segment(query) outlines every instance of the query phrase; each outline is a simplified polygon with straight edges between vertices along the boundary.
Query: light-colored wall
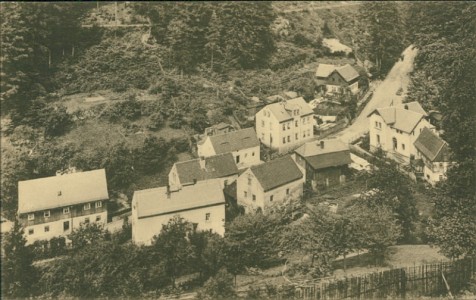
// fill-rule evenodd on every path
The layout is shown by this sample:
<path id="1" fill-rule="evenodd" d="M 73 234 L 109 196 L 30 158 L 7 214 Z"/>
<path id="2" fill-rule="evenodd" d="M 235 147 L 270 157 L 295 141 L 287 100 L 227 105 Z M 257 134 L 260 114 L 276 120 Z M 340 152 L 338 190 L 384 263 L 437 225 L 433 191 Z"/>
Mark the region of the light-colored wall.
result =
<path id="1" fill-rule="evenodd" d="M 243 169 L 251 166 L 260 164 L 260 147 L 258 144 L 258 146 L 240 150 L 232 152 L 233 157 L 235 161 L 236 164 L 237 160 L 237 156 L 241 157 L 240 158 L 240 162 L 237 165 L 238 169 Z"/>
<path id="2" fill-rule="evenodd" d="M 204 143 L 202 144 L 198 144 L 197 147 L 197 152 L 199 157 L 207 157 L 216 155 L 215 151 L 209 137 L 206 137 Z"/>
<path id="3" fill-rule="evenodd" d="M 168 178 L 168 182 L 170 186 L 180 186 L 180 181 L 177 173 L 177 169 L 175 164 L 174 164 L 169 173 Z"/>
<path id="4" fill-rule="evenodd" d="M 271 112 L 269 118 L 265 112 L 270 111 L 265 107 L 256 114 L 256 130 L 258 139 L 266 146 L 283 153 L 295 149 L 304 143 L 313 139 L 313 115 L 301 116 L 295 116 L 292 120 L 280 123 L 277 120 Z M 271 144 L 270 140 L 270 136 L 272 136 L 273 140 Z M 286 129 L 283 131 L 283 123 Z M 296 121 L 298 122 L 298 126 L 296 126 Z M 283 138 L 285 138 L 285 142 L 283 142 Z M 289 137 L 289 143 L 288 140 L 288 135 Z"/>
<path id="5" fill-rule="evenodd" d="M 432 185 L 434 185 L 440 181 L 446 179 L 446 173 L 451 164 L 452 163 L 446 162 L 433 162 L 435 163 L 428 162 L 424 157 L 423 160 L 425 164 L 423 171 L 425 180 Z M 440 178 L 441 175 L 441 180 Z"/>
<path id="6" fill-rule="evenodd" d="M 356 80 L 356 82 L 350 85 L 349 87 L 350 89 L 353 94 L 357 94 L 359 90 L 358 80 L 357 82 Z"/>
<path id="7" fill-rule="evenodd" d="M 219 205 L 213 206 L 181 212 L 178 214 L 170 214 L 153 217 L 142 218 L 142 219 L 137 218 L 137 213 L 135 210 L 135 203 L 133 203 L 132 224 L 132 239 L 135 244 L 142 245 L 151 245 L 154 236 L 159 234 L 163 225 L 167 224 L 170 219 L 177 215 L 179 215 L 186 220 L 192 223 L 198 223 L 197 230 L 211 230 L 223 236 L 225 231 L 225 203 Z M 206 220 L 206 213 L 210 213 L 210 221 Z"/>
<path id="8" fill-rule="evenodd" d="M 250 169 L 247 169 L 237 180 L 237 200 L 238 204 L 244 206 L 246 212 L 248 212 L 261 208 L 264 214 L 269 207 L 277 203 L 281 203 L 287 199 L 292 200 L 297 200 L 301 198 L 303 193 L 303 184 L 304 180 L 303 178 L 279 187 L 270 191 L 264 192 L 262 187 Z M 290 191 L 289 195 L 285 194 L 288 188 Z M 253 193 L 257 197 L 253 202 Z M 273 202 L 270 201 L 270 196 L 273 195 Z M 248 183 L 248 178 L 251 178 L 251 184 Z M 245 191 L 247 195 L 245 198 Z"/>
<path id="9" fill-rule="evenodd" d="M 52 222 L 48 222 L 34 225 L 26 226 L 24 230 L 25 236 L 27 240 L 27 244 L 31 244 L 38 240 L 49 240 L 54 237 L 66 237 L 71 233 L 73 229 L 79 228 L 86 218 L 89 218 L 90 223 L 96 223 L 107 224 L 107 210 L 102 212 L 88 215 L 77 217 L 70 218 L 57 220 Z M 69 221 L 70 225 L 70 229 L 66 231 L 63 230 L 63 225 L 65 221 Z M 49 231 L 45 233 L 45 226 L 49 226 Z M 34 233 L 30 235 L 28 231 L 33 228 Z M 98 215 L 100 217 L 100 221 L 95 222 Z"/>

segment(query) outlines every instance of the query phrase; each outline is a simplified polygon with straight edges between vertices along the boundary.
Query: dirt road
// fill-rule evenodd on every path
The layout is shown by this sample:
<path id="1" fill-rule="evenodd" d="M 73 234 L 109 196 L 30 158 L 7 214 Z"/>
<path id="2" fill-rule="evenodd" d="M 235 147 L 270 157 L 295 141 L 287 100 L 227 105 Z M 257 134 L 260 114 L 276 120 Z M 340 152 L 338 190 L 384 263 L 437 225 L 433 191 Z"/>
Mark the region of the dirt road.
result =
<path id="1" fill-rule="evenodd" d="M 280 12 L 285 13 L 298 12 L 308 10 L 314 10 L 331 9 L 336 8 L 349 6 L 360 5 L 361 3 L 362 2 L 353 1 L 351 2 L 343 2 L 335 4 L 323 5 L 319 6 L 315 6 L 316 2 L 312 2 L 308 5 L 310 6 L 296 8 L 283 10 L 277 10 Z"/>
<path id="2" fill-rule="evenodd" d="M 401 53 L 404 57 L 403 61 L 399 60 L 393 67 L 387 76 L 375 90 L 371 99 L 352 125 L 333 135 L 333 136 L 338 137 L 343 141 L 349 143 L 357 139 L 368 131 L 368 122 L 367 115 L 376 108 L 390 106 L 393 101 L 393 105 L 402 103 L 403 98 L 406 93 L 408 85 L 410 81 L 409 74 L 412 71 L 414 59 L 417 53 L 417 49 L 412 49 L 414 45 L 411 45 Z M 396 95 L 397 91 L 402 88 L 403 92 L 400 96 Z"/>

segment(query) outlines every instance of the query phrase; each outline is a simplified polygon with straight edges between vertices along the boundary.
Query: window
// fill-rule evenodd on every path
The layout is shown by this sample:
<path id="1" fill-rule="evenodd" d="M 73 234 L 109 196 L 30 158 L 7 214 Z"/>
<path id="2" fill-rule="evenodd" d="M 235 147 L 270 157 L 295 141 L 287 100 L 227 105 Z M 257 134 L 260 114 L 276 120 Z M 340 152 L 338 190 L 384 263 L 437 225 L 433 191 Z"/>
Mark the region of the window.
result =
<path id="1" fill-rule="evenodd" d="M 310 136 L 310 130 L 308 128 L 307 132 L 307 136 Z"/>
<path id="2" fill-rule="evenodd" d="M 444 165 L 441 161 L 439 164 L 440 169 L 441 167 L 442 169 Z"/>
<path id="3" fill-rule="evenodd" d="M 44 232 L 49 232 L 50 228 L 49 226 L 45 226 L 44 228 Z"/>
<path id="4" fill-rule="evenodd" d="M 252 178 L 250 177 L 248 177 L 248 185 L 251 185 L 252 183 Z"/>
<path id="5" fill-rule="evenodd" d="M 266 126 L 265 125 L 265 124 L 264 120 L 261 121 L 262 127 Z"/>
<path id="6" fill-rule="evenodd" d="M 263 142 L 265 139 L 265 135 L 263 132 L 261 138 Z"/>
<path id="7" fill-rule="evenodd" d="M 295 139 L 298 140 L 298 136 L 299 136 L 297 132 L 295 135 Z"/>
<path id="8" fill-rule="evenodd" d="M 306 132 L 304 130 L 303 134 L 303 138 L 307 137 L 306 136 Z"/>
<path id="9" fill-rule="evenodd" d="M 273 200 L 273 195 L 271 195 L 270 198 L 270 202 L 274 201 Z"/>
<path id="10" fill-rule="evenodd" d="M 65 221 L 63 224 L 63 229 L 64 231 L 68 231 L 70 227 L 70 223 L 69 221 Z"/>
<path id="11" fill-rule="evenodd" d="M 96 222 L 102 221 L 101 220 L 101 215 L 97 215 L 96 218 Z"/>
<path id="12" fill-rule="evenodd" d="M 286 142 L 286 138 L 284 136 L 283 138 L 283 144 L 287 143 Z"/>
<path id="13" fill-rule="evenodd" d="M 101 208 L 102 206 L 102 202 L 101 201 L 97 201 L 95 204 L 96 209 L 97 208 Z"/>
<path id="14" fill-rule="evenodd" d="M 89 210 L 91 208 L 91 204 L 89 203 L 85 204 L 84 203 L 83 210 Z"/>
<path id="15" fill-rule="evenodd" d="M 69 214 L 70 212 L 70 208 L 69 207 L 65 207 L 64 209 L 63 207 L 63 214 Z"/>
<path id="16" fill-rule="evenodd" d="M 394 136 L 394 138 L 392 138 L 393 144 L 393 150 L 397 150 L 397 140 Z"/>
<path id="17" fill-rule="evenodd" d="M 290 142 L 291 141 L 290 136 L 287 136 L 287 141 Z"/>
<path id="18" fill-rule="evenodd" d="M 380 144 L 380 136 L 378 135 L 376 135 L 377 139 L 377 143 Z"/>
<path id="19" fill-rule="evenodd" d="M 287 128 L 290 129 L 291 127 L 291 122 L 288 122 L 287 124 Z"/>
<path id="20" fill-rule="evenodd" d="M 88 217 L 86 217 L 84 221 L 85 224 L 89 224 L 90 222 L 90 218 Z"/>
<path id="21" fill-rule="evenodd" d="M 379 122 L 375 121 L 375 127 L 378 128 L 378 123 Z"/>
<path id="22" fill-rule="evenodd" d="M 28 232 L 29 235 L 33 235 L 34 233 L 34 229 L 29 229 Z"/>
<path id="23" fill-rule="evenodd" d="M 206 213 L 205 218 L 206 221 L 210 221 L 210 217 L 211 217 L 210 213 Z"/>
<path id="24" fill-rule="evenodd" d="M 247 198 L 247 191 L 244 191 L 244 197 Z"/>
<path id="25" fill-rule="evenodd" d="M 402 144 L 402 150 L 405 150 L 405 144 Z"/>
<path id="26" fill-rule="evenodd" d="M 44 211 L 44 217 L 46 218 L 50 217 L 50 211 L 48 210 L 46 211 Z"/>
<path id="27" fill-rule="evenodd" d="M 34 220 L 34 213 L 30 213 L 32 214 L 28 214 L 28 220 L 31 221 L 29 220 Z"/>
<path id="28" fill-rule="evenodd" d="M 238 154 L 236 157 L 236 163 L 238 164 L 240 161 L 240 157 Z"/>
<path id="29" fill-rule="evenodd" d="M 297 121 L 295 121 L 295 127 L 298 127 L 299 126 L 299 122 Z"/>
<path id="30" fill-rule="evenodd" d="M 288 187 L 286 190 L 286 195 L 289 195 L 290 191 Z"/>
<path id="31" fill-rule="evenodd" d="M 286 126 L 283 122 L 283 131 L 287 130 L 286 129 Z"/>
<path id="32" fill-rule="evenodd" d="M 255 152 L 252 152 L 252 156 L 255 156 Z"/>
<path id="33" fill-rule="evenodd" d="M 254 193 L 252 196 L 252 200 L 255 201 L 256 201 L 256 196 Z"/>

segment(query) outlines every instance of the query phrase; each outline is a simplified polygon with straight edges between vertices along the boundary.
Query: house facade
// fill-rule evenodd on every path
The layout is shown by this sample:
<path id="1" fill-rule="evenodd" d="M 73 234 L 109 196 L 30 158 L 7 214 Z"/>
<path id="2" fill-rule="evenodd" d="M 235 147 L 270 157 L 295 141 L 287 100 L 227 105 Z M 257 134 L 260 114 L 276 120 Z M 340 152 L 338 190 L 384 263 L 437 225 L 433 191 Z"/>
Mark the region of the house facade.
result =
<path id="1" fill-rule="evenodd" d="M 245 208 L 245 212 L 260 210 L 265 214 L 271 206 L 288 201 L 299 200 L 303 194 L 303 175 L 292 158 L 288 155 L 248 169 L 239 176 L 237 180 L 237 203 Z"/>
<path id="2" fill-rule="evenodd" d="M 417 101 L 404 104 L 383 108 L 376 109 L 368 115 L 369 121 L 370 151 L 375 151 L 379 149 L 383 150 L 390 157 L 401 163 L 409 163 L 412 158 L 416 157 L 417 153 L 414 143 L 424 128 L 434 128 L 427 119 L 427 114 Z"/>
<path id="3" fill-rule="evenodd" d="M 313 111 L 302 97 L 297 98 L 268 105 L 261 110 L 256 115 L 256 131 L 258 139 L 265 145 L 274 150 L 278 150 L 281 154 L 294 149 L 306 142 L 313 139 Z"/>
<path id="4" fill-rule="evenodd" d="M 198 151 L 198 156 L 204 158 L 220 154 L 231 153 L 238 168 L 241 169 L 260 163 L 260 143 L 256 136 L 256 133 L 253 128 L 248 128 L 217 135 L 208 136 L 197 144 Z"/>
<path id="5" fill-rule="evenodd" d="M 349 146 L 337 139 L 329 139 L 317 141 L 309 142 L 303 145 L 295 151 L 294 156 L 296 162 L 305 175 L 305 181 L 315 190 L 344 183 L 349 173 L 349 166 L 352 162 L 350 153 Z"/>
<path id="6" fill-rule="evenodd" d="M 223 236 L 225 229 L 225 201 L 222 188 L 220 182 L 216 179 L 197 182 L 196 184 L 173 189 L 169 186 L 137 191 L 134 194 L 132 202 L 132 239 L 135 244 L 142 245 L 151 245 L 155 236 L 159 234 L 163 225 L 166 225 L 170 219 L 177 215 L 192 223 L 195 230 L 209 230 L 217 233 Z"/>
<path id="7" fill-rule="evenodd" d="M 18 182 L 19 195 L 18 202 L 18 220 L 23 225 L 28 245 L 38 240 L 48 240 L 54 237 L 66 236 L 85 223 L 107 223 L 107 202 L 109 198 L 105 170 L 101 169 L 92 171 L 82 172 Z"/>
<path id="8" fill-rule="evenodd" d="M 235 163 L 235 159 L 231 153 L 226 153 L 213 156 L 185 161 L 175 163 L 169 173 L 169 186 L 178 187 L 195 184 L 195 182 L 212 179 L 219 179 L 222 186 L 223 187 L 235 181 L 238 176 L 238 169 Z"/>
<path id="9" fill-rule="evenodd" d="M 425 180 L 432 185 L 434 185 L 440 181 L 446 179 L 446 173 L 448 169 L 452 164 L 450 160 L 450 150 L 448 144 L 434 132 L 428 128 L 424 128 L 415 142 L 415 147 L 417 150 L 417 159 L 421 159 L 423 163 L 423 175 Z"/>
<path id="10" fill-rule="evenodd" d="M 326 93 L 338 93 L 343 92 L 348 89 L 354 94 L 357 94 L 359 91 L 359 87 L 358 83 L 359 79 L 359 73 L 351 65 L 347 64 L 343 66 L 339 66 L 327 64 L 319 64 L 315 74 L 316 82 L 319 87 L 325 87 Z"/>

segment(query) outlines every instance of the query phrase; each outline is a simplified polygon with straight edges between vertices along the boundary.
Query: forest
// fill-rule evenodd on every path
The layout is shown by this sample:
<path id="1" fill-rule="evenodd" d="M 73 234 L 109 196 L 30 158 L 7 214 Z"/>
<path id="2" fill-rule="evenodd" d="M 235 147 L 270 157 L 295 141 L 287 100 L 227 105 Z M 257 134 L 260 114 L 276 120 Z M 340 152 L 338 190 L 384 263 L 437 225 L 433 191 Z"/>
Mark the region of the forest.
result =
<path id="1" fill-rule="evenodd" d="M 374 64 L 369 70 L 376 78 L 383 78 L 407 46 L 414 45 L 418 51 L 406 101 L 419 101 L 427 111 L 436 110 L 443 114 L 442 130 L 457 163 L 448 173 L 448 180 L 426 192 L 434 202 L 434 213 L 426 219 L 418 215 L 411 186 L 392 166 L 384 166 L 376 173 L 360 180 L 367 187 L 380 192 L 351 205 L 340 214 L 332 215 L 320 210 L 309 211 L 304 207 L 282 207 L 270 215 L 246 215 L 227 220 L 225 237 L 188 230 L 187 220 L 173 218 L 156 238 L 152 247 L 139 247 L 130 243 L 130 228 L 125 224 L 121 232 L 113 234 L 92 225 L 72 234 L 73 249 L 65 249 L 61 240 L 47 252 L 26 246 L 19 224 L 1 240 L 6 253 L 2 260 L 2 297 L 157 297 L 162 294 L 193 290 L 203 299 L 230 298 L 236 295 L 232 281 L 251 268 L 265 268 L 283 263 L 283 254 L 296 253 L 313 257 L 306 271 L 316 279 L 332 273 L 332 263 L 338 257 L 359 250 L 370 251 L 376 265 L 382 262 L 385 249 L 394 244 L 425 243 L 437 246 L 446 257 L 455 258 L 474 255 L 476 247 L 476 139 L 475 132 L 476 98 L 476 4 L 457 0 L 450 5 L 444 2 L 367 2 L 355 7 L 284 13 L 272 2 L 181 3 L 130 3 L 120 7 L 121 23 L 126 24 L 153 24 L 145 27 L 101 26 L 117 23 L 113 4 L 81 3 L 2 3 L 1 70 L 0 90 L 2 131 L 1 156 L 1 214 L 13 220 L 17 209 L 18 181 L 49 176 L 73 166 L 83 170 L 106 168 L 109 191 L 114 195 L 122 193 L 130 198 L 134 190 L 151 187 L 180 156 L 191 157 L 190 137 L 234 114 L 245 114 L 250 96 L 263 98 L 291 89 L 310 101 L 314 93 L 314 82 L 305 67 L 320 59 L 346 61 L 367 60 Z M 337 37 L 355 48 L 354 57 L 331 54 L 321 45 L 324 37 Z M 113 100 L 94 105 L 71 105 L 73 96 L 80 93 L 88 97 L 102 95 Z M 293 217 L 296 211 L 306 211 L 310 217 L 299 224 Z M 270 283 L 265 298 L 285 292 Z M 59 256 L 50 263 L 37 265 L 34 260 Z M 193 280 L 177 283 L 178 277 L 197 273 Z M 388 227 L 388 234 L 381 237 L 378 226 Z"/>

